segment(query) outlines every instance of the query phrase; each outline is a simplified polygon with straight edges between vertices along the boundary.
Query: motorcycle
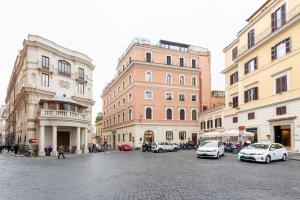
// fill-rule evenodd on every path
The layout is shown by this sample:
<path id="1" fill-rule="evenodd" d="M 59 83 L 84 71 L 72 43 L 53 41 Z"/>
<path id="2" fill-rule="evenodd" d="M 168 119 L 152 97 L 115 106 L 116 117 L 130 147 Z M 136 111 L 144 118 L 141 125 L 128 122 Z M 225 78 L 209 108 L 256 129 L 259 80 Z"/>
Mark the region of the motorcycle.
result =
<path id="1" fill-rule="evenodd" d="M 142 146 L 142 152 L 151 152 L 151 149 L 152 145 L 150 144 L 144 143 Z"/>

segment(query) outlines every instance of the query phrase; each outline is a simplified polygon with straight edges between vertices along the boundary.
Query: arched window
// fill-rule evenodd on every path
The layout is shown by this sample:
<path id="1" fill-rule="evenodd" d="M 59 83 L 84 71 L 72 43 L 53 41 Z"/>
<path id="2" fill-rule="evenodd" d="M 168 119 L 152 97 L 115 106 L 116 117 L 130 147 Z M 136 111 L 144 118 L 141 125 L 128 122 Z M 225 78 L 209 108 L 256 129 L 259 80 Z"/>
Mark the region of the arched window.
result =
<path id="1" fill-rule="evenodd" d="M 125 122 L 125 113 L 123 111 L 122 116 L 122 122 Z"/>
<path id="2" fill-rule="evenodd" d="M 172 75 L 170 74 L 168 74 L 166 78 L 166 83 L 168 84 L 172 84 Z"/>
<path id="3" fill-rule="evenodd" d="M 172 120 L 172 109 L 168 108 L 166 111 L 166 116 L 167 120 Z"/>
<path id="4" fill-rule="evenodd" d="M 192 120 L 197 120 L 197 110 L 192 110 Z"/>
<path id="5" fill-rule="evenodd" d="M 185 120 L 185 111 L 186 110 L 182 109 L 180 111 L 180 120 Z"/>
<path id="6" fill-rule="evenodd" d="M 180 131 L 179 134 L 179 139 L 181 140 L 185 140 L 186 138 L 186 132 L 184 131 Z"/>
<path id="7" fill-rule="evenodd" d="M 193 77 L 192 80 L 192 86 L 196 86 L 197 85 L 197 81 L 195 77 Z"/>
<path id="8" fill-rule="evenodd" d="M 129 75 L 128 82 L 130 85 L 132 81 L 132 75 Z"/>
<path id="9" fill-rule="evenodd" d="M 69 63 L 65 61 L 61 60 L 59 60 L 58 63 L 58 74 L 70 77 L 71 75 L 71 67 Z"/>
<path id="10" fill-rule="evenodd" d="M 149 107 L 147 107 L 146 110 L 146 119 L 152 119 L 152 109 Z"/>
<path id="11" fill-rule="evenodd" d="M 132 120 L 132 109 L 129 109 L 128 115 L 128 119 L 129 121 Z"/>
<path id="12" fill-rule="evenodd" d="M 151 82 L 152 80 L 152 73 L 150 72 L 146 72 L 146 80 L 147 82 Z"/>
<path id="13" fill-rule="evenodd" d="M 173 140 L 173 132 L 171 131 L 166 131 L 166 140 L 170 140 L 168 141 Z"/>
<path id="14" fill-rule="evenodd" d="M 182 85 L 186 84 L 185 83 L 185 81 L 184 76 L 180 76 L 179 80 L 179 84 Z"/>

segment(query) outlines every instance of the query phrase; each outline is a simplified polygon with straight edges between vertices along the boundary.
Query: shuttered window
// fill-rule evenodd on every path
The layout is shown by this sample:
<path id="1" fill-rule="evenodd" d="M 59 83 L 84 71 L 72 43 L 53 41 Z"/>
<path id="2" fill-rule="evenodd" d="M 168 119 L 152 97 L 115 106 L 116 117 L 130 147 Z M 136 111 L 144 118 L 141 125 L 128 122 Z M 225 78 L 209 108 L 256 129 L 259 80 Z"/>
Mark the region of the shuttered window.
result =
<path id="1" fill-rule="evenodd" d="M 274 32 L 275 31 L 286 23 L 286 4 L 284 4 L 274 12 L 271 15 L 271 20 L 272 32 Z"/>
<path id="2" fill-rule="evenodd" d="M 286 106 L 280 106 L 282 107 L 277 107 L 276 110 L 276 115 L 282 115 L 286 114 Z"/>
<path id="3" fill-rule="evenodd" d="M 238 82 L 239 78 L 238 75 L 238 71 L 236 72 L 231 75 L 230 76 L 230 85 L 234 84 L 234 83 Z"/>
<path id="4" fill-rule="evenodd" d="M 232 101 L 233 105 L 232 106 L 233 108 L 237 108 L 239 104 L 238 100 L 238 96 L 234 97 L 233 96 Z"/>
<path id="5" fill-rule="evenodd" d="M 236 47 L 232 49 L 232 60 L 234 60 L 237 56 L 238 52 L 238 48 Z"/>
<path id="6" fill-rule="evenodd" d="M 256 57 L 252 59 L 246 63 L 245 64 L 244 71 L 245 69 L 245 75 L 254 71 L 257 69 L 257 57 Z"/>
<path id="7" fill-rule="evenodd" d="M 254 46 L 255 42 L 255 31 L 253 28 L 252 30 L 248 32 L 248 49 L 249 49 Z"/>
<path id="8" fill-rule="evenodd" d="M 250 120 L 255 119 L 255 113 L 253 111 L 252 113 L 248 113 L 248 120 Z"/>
<path id="9" fill-rule="evenodd" d="M 258 87 L 254 87 L 254 88 L 249 89 L 244 92 L 244 102 L 247 103 L 251 101 L 259 99 L 258 98 Z"/>
<path id="10" fill-rule="evenodd" d="M 287 91 L 287 76 L 285 75 L 276 79 L 276 94 L 277 94 Z"/>
<path id="11" fill-rule="evenodd" d="M 238 123 L 238 117 L 233 117 L 232 120 L 233 123 Z"/>
<path id="12" fill-rule="evenodd" d="M 272 60 L 276 60 L 276 59 L 280 58 L 285 55 L 291 51 L 291 39 L 289 38 L 286 39 L 277 44 L 271 48 L 271 58 Z"/>

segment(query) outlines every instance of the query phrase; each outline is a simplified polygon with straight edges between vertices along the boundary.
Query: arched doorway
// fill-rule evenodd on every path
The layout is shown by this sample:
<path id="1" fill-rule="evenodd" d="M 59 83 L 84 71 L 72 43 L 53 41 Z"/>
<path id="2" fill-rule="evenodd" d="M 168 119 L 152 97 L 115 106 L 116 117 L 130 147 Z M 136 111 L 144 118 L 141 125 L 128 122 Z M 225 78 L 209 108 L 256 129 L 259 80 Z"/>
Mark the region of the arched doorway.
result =
<path id="1" fill-rule="evenodd" d="M 145 142 L 149 143 L 153 143 L 154 141 L 154 135 L 153 131 L 148 130 L 148 132 L 147 130 L 144 134 L 144 143 L 147 143 Z"/>

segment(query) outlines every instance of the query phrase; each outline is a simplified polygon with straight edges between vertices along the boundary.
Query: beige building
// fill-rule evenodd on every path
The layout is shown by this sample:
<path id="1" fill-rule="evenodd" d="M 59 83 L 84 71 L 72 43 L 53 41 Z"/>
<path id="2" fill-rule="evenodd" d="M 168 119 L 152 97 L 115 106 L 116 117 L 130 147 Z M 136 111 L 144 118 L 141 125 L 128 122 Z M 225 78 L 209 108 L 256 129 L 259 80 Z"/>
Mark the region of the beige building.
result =
<path id="1" fill-rule="evenodd" d="M 207 132 L 212 132 L 216 131 L 221 132 L 225 131 L 223 122 L 224 120 L 224 105 L 220 105 L 220 106 L 212 108 L 208 110 L 201 112 L 199 116 L 200 128 L 200 129 L 202 133 Z"/>
<path id="2" fill-rule="evenodd" d="M 0 110 L 0 145 L 5 145 L 6 131 L 6 118 L 5 111 L 6 107 L 5 105 L 1 105 Z"/>
<path id="3" fill-rule="evenodd" d="M 300 1 L 296 0 L 268 0 L 254 13 L 247 20 L 248 24 L 239 31 L 235 40 L 224 49 L 225 55 L 225 63 L 226 67 L 223 72 L 226 77 L 226 98 L 224 118 L 225 128 L 244 128 L 248 131 L 256 133 L 258 141 L 263 141 L 268 140 L 282 144 L 293 151 L 300 151 L 300 78 L 299 80 L 300 69 L 299 65 L 300 59 Z"/>
<path id="4" fill-rule="evenodd" d="M 190 45 L 162 40 L 157 44 L 151 44 L 149 40 L 145 39 L 135 39 L 129 46 L 125 52 L 119 60 L 116 77 L 104 88 L 102 96 L 103 100 L 103 139 L 114 148 L 122 144 L 130 144 L 136 147 L 140 147 L 143 142 L 158 142 L 167 141 L 177 143 L 191 141 L 196 143 L 199 137 L 200 131 L 198 118 L 199 112 L 209 109 L 212 103 L 211 88 L 211 84 L 210 53 L 207 49 Z"/>
<path id="5" fill-rule="evenodd" d="M 102 135 L 103 125 L 103 121 L 101 120 L 95 123 L 95 137 L 93 143 L 96 144 L 96 143 L 100 144 L 104 144 L 105 140 L 104 142 Z"/>
<path id="6" fill-rule="evenodd" d="M 93 72 L 94 66 L 91 58 L 79 52 L 68 49 L 42 37 L 35 35 L 28 35 L 28 38 L 24 40 L 22 49 L 17 56 L 8 87 L 6 99 L 6 112 L 7 118 L 6 129 L 8 133 L 8 143 L 13 144 L 22 144 L 26 145 L 33 139 L 37 139 L 38 143 L 38 155 L 45 156 L 44 148 L 48 147 L 52 148 L 52 155 L 57 155 L 57 145 L 63 145 L 66 151 L 77 152 L 75 153 L 87 152 L 87 146 L 93 129 L 92 125 L 93 87 Z"/>

